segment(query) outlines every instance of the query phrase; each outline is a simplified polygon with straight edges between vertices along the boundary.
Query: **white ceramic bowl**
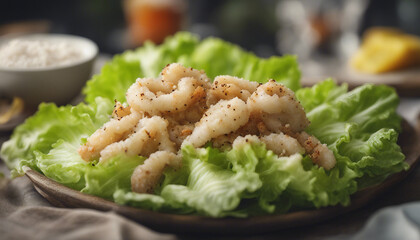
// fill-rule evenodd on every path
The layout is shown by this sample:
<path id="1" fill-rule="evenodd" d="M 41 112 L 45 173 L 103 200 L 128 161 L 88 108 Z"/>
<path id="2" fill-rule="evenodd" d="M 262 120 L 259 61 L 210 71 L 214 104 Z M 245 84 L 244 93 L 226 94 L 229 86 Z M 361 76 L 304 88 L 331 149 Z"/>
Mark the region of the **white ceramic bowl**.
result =
<path id="1" fill-rule="evenodd" d="M 12 97 L 17 96 L 22 98 L 27 106 L 36 106 L 42 102 L 54 102 L 59 105 L 67 104 L 79 94 L 82 88 L 91 75 L 93 63 L 98 53 L 98 48 L 96 44 L 88 39 L 76 36 L 57 34 L 35 34 L 16 37 L 20 39 L 50 40 L 64 41 L 81 49 L 82 57 L 76 61 L 64 65 L 35 68 L 26 68 L 4 67 L 0 66 L 0 96 Z M 4 37 L 0 39 L 0 47 L 7 42 L 17 38 Z"/>

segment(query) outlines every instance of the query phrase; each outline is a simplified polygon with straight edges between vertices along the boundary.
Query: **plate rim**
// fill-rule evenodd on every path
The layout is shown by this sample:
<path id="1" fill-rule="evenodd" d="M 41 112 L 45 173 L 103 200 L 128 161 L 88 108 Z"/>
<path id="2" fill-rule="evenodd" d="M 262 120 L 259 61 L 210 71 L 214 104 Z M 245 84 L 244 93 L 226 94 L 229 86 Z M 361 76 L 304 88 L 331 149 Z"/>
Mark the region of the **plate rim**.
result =
<path id="1" fill-rule="evenodd" d="M 308 87 L 315 85 L 324 79 L 330 78 L 334 79 L 337 84 L 347 84 L 350 89 L 353 89 L 364 84 L 385 85 L 391 86 L 398 92 L 400 96 L 407 97 L 416 97 L 420 96 L 420 69 L 417 67 L 412 67 L 395 71 L 376 74 L 365 73 L 356 71 L 346 64 L 330 65 L 330 67 L 337 70 L 332 74 L 323 71 L 320 73 L 307 73 L 302 77 L 301 82 L 303 86 Z"/>

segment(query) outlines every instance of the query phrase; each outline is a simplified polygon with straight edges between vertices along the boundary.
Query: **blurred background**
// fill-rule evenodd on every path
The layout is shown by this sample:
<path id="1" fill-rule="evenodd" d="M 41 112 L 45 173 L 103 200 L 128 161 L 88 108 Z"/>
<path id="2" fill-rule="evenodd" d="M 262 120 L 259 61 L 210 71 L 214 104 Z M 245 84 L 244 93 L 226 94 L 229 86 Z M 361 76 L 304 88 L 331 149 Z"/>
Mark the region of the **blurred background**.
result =
<path id="1" fill-rule="evenodd" d="M 317 56 L 347 57 L 358 45 L 361 34 L 371 26 L 389 26 L 396 27 L 408 33 L 420 35 L 420 0 L 264 0 L 260 1 L 250 0 L 202 0 L 198 1 L 186 0 L 87 0 L 60 1 L 50 0 L 15 0 L 13 1 L 3 1 L 0 10 L 0 35 L 28 32 L 45 32 L 75 34 L 89 38 L 98 44 L 102 53 L 115 54 L 141 45 L 144 40 L 149 39 L 158 43 L 166 36 L 180 30 L 187 30 L 198 34 L 203 37 L 216 36 L 237 44 L 263 57 L 288 53 L 298 54 L 301 59 Z"/>

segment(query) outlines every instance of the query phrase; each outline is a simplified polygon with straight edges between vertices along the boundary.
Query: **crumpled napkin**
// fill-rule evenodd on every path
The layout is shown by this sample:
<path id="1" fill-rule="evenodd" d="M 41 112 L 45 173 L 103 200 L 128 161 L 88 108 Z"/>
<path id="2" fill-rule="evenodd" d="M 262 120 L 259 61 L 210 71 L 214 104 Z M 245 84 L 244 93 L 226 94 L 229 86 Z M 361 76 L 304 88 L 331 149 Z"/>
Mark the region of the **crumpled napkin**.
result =
<path id="1" fill-rule="evenodd" d="M 397 206 L 383 208 L 372 215 L 362 229 L 354 234 L 348 235 L 343 235 L 327 239 L 331 240 L 372 240 L 376 239 L 387 240 L 401 239 L 408 240 L 416 240 L 420 239 L 420 202 L 411 202 L 413 203 L 408 203 Z"/>
<path id="2" fill-rule="evenodd" d="M 141 225 L 131 221 L 112 212 L 103 212 L 87 209 L 71 209 L 57 208 L 53 207 L 35 191 L 31 183 L 27 177 L 22 177 L 11 180 L 0 176 L 0 239 L 40 239 L 44 240 L 51 239 L 62 239 L 66 240 L 79 239 L 98 239 L 103 240 L 134 239 L 146 239 L 165 240 L 178 239 L 175 235 L 157 233 Z"/>

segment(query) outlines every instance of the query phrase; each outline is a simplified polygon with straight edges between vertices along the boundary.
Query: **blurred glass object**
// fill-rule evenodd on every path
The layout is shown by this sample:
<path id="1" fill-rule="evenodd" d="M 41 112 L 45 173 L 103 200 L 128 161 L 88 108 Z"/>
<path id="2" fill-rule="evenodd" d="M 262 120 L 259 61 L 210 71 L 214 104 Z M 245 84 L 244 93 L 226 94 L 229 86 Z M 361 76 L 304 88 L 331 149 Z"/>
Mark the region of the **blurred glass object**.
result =
<path id="1" fill-rule="evenodd" d="M 320 58 L 331 58 L 343 60 L 347 59 L 357 48 L 359 44 L 359 40 L 358 31 L 359 31 L 363 14 L 369 2 L 368 0 L 283 0 L 278 3 L 276 11 L 276 16 L 280 26 L 277 36 L 277 44 L 280 52 L 290 54 L 297 54 L 302 61 L 306 60 Z"/>
<path id="2" fill-rule="evenodd" d="M 164 40 L 166 36 L 171 35 L 180 30 L 181 30 L 185 17 L 187 5 L 187 2 L 183 0 L 124 0 L 124 9 L 127 21 L 130 45 L 134 47 L 141 45 L 145 40 L 150 40 L 156 43 L 160 43 Z"/>
<path id="3" fill-rule="evenodd" d="M 50 31 L 52 23 L 46 20 L 37 20 L 35 21 L 21 21 L 4 24 L 0 25 L 0 36 L 5 35 L 13 34 L 17 35 L 21 34 L 40 33 L 46 33 Z"/>
<path id="4" fill-rule="evenodd" d="M 420 22 L 420 1 L 418 0 L 400 0 L 397 4 L 397 11 L 401 28 L 410 33 L 420 35 L 420 29 L 418 25 Z"/>
<path id="5" fill-rule="evenodd" d="M 216 16 L 216 24 L 222 38 L 233 43 L 238 44 L 246 49 L 251 51 L 261 57 L 269 57 L 275 53 L 274 47 L 276 42 L 275 35 L 277 28 L 275 14 L 275 9 L 276 1 L 268 0 L 262 0 L 258 1 L 252 0 L 231 0 L 229 1 L 224 1 Z"/>

